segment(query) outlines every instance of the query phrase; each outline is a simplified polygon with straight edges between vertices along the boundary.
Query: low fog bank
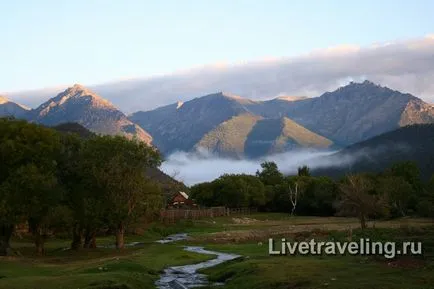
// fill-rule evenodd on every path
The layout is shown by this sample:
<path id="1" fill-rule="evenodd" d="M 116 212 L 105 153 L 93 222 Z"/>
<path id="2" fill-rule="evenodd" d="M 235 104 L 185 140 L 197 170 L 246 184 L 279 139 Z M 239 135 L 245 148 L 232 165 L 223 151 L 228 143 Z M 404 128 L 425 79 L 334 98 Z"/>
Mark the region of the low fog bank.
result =
<path id="1" fill-rule="evenodd" d="M 295 174 L 300 166 L 306 165 L 313 169 L 328 167 L 340 167 L 350 165 L 354 160 L 350 156 L 346 157 L 334 157 L 333 154 L 337 151 L 316 151 L 305 149 L 274 155 L 255 160 L 243 159 L 238 160 L 219 157 L 208 153 L 202 152 L 194 153 L 178 152 L 174 153 L 167 157 L 161 168 L 167 174 L 183 182 L 187 185 L 193 185 L 202 182 L 211 181 L 224 174 L 255 174 L 260 168 L 260 164 L 265 161 L 272 161 L 276 162 L 280 170 L 286 174 Z"/>

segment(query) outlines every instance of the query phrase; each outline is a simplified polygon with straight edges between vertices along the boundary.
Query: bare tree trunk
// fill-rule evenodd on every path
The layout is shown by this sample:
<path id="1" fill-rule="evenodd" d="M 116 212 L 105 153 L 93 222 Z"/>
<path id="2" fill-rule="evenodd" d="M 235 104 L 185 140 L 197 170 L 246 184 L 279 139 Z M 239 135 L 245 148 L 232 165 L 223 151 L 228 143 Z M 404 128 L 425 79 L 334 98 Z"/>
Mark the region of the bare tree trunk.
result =
<path id="1" fill-rule="evenodd" d="M 34 237 L 34 241 L 36 250 L 36 253 L 39 255 L 44 255 L 45 251 L 44 247 L 45 239 L 42 233 L 41 227 L 40 229 L 38 225 L 38 227 L 36 227 L 33 233 Z"/>
<path id="2" fill-rule="evenodd" d="M 96 234 L 95 230 L 89 229 L 87 229 L 85 235 L 84 247 L 87 248 L 96 248 Z"/>
<path id="3" fill-rule="evenodd" d="M 124 233 L 125 231 L 124 224 L 120 223 L 116 229 L 116 248 L 119 249 L 123 249 L 124 247 Z"/>
<path id="4" fill-rule="evenodd" d="M 291 185 L 289 185 L 290 195 L 290 200 L 292 205 L 291 216 L 293 216 L 296 208 L 298 195 L 298 185 L 296 182 L 295 186 L 295 190 L 292 190 Z"/>
<path id="5" fill-rule="evenodd" d="M 364 214 L 362 212 L 359 217 L 361 225 L 361 229 L 363 230 L 367 228 L 366 223 L 366 218 Z"/>
<path id="6" fill-rule="evenodd" d="M 74 250 L 78 250 L 83 248 L 83 233 L 81 225 L 77 224 L 75 224 L 73 228 L 72 234 L 72 238 L 71 249 Z"/>
<path id="7" fill-rule="evenodd" d="M 29 225 L 29 228 L 34 238 L 34 242 L 37 255 L 42 255 L 45 253 L 44 250 L 44 243 L 45 239 L 43 235 L 43 230 L 41 226 L 37 220 L 33 219 L 29 219 L 28 221 Z"/>
<path id="8" fill-rule="evenodd" d="M 10 240 L 12 236 L 14 230 L 14 226 L 12 225 L 0 225 L 0 256 L 8 256 L 11 250 L 10 244 Z"/>

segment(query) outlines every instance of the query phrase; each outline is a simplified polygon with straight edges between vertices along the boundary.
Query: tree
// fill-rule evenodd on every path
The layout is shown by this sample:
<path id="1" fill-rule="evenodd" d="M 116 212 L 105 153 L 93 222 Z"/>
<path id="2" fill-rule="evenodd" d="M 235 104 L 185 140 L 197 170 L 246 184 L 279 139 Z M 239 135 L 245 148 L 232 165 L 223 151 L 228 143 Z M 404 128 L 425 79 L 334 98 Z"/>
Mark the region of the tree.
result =
<path id="1" fill-rule="evenodd" d="M 256 176 L 258 176 L 264 185 L 277 185 L 282 183 L 283 179 L 283 175 L 278 169 L 278 165 L 274 162 L 265 162 L 261 164 L 261 166 L 262 170 L 256 172 Z"/>
<path id="2" fill-rule="evenodd" d="M 2 221 L 0 224 L 1 242 L 0 254 L 5 254 L 8 250 L 10 237 L 16 224 L 27 220 L 34 235 L 36 248 L 39 253 L 43 253 L 43 229 L 49 227 L 49 219 L 51 208 L 55 206 L 62 196 L 57 184 L 56 172 L 58 160 L 61 153 L 61 146 L 59 134 L 53 130 L 42 126 L 21 121 L 8 119 L 0 119 L 0 192 L 1 196 L 0 217 Z"/>
<path id="3" fill-rule="evenodd" d="M 307 177 L 311 176 L 309 167 L 305 165 L 306 166 L 299 167 L 298 170 L 298 176 L 307 176 Z"/>
<path id="4" fill-rule="evenodd" d="M 100 136 L 87 140 L 83 147 L 81 159 L 83 160 L 84 170 L 91 173 L 87 176 L 90 178 L 89 183 L 94 184 L 93 189 L 103 196 L 103 203 L 108 224 L 114 229 L 116 237 L 116 246 L 119 250 L 124 247 L 124 235 L 127 225 L 152 210 L 155 210 L 161 207 L 161 189 L 147 178 L 145 172 L 147 167 L 158 167 L 161 163 L 161 157 L 157 151 L 144 143 L 136 140 L 129 140 L 123 137 L 117 136 Z"/>
<path id="5" fill-rule="evenodd" d="M 388 199 L 392 210 L 392 215 L 397 216 L 407 216 L 409 209 L 409 203 L 414 194 L 414 190 L 412 186 L 406 180 L 401 177 L 391 176 L 385 176 L 379 178 L 377 189 L 378 193 Z"/>
<path id="6" fill-rule="evenodd" d="M 191 187 L 190 191 L 191 195 L 191 198 L 195 200 L 198 204 L 205 206 L 212 206 L 216 205 L 216 201 L 214 195 L 214 187 L 215 183 L 213 182 L 203 182 L 205 183 L 200 183 L 195 185 Z"/>
<path id="7" fill-rule="evenodd" d="M 65 205 L 72 211 L 72 222 L 70 227 L 72 232 L 72 236 L 71 249 L 76 250 L 83 248 L 96 248 L 96 234 L 98 229 L 104 227 L 105 221 L 106 209 L 104 205 L 104 192 L 100 189 L 92 176 L 92 162 L 97 162 L 97 160 L 86 155 L 83 150 L 86 140 L 74 134 L 66 134 L 62 136 L 62 155 L 59 161 L 59 168 L 58 172 L 59 178 L 65 190 Z M 97 137 L 94 135 L 89 135 L 88 138 Z"/>
<path id="8" fill-rule="evenodd" d="M 300 176 L 291 177 L 293 176 L 285 178 L 285 183 L 287 187 L 286 191 L 288 192 L 289 199 L 291 203 L 291 217 L 295 212 L 300 199 L 305 192 L 310 182 L 310 177 Z"/>
<path id="9" fill-rule="evenodd" d="M 385 200 L 373 194 L 373 189 L 374 187 L 372 181 L 367 177 L 363 175 L 348 175 L 340 185 L 340 194 L 337 206 L 338 214 L 350 216 L 358 216 L 362 229 L 366 229 L 366 221 L 368 217 L 377 213 L 386 208 L 386 204 Z"/>
<path id="10" fill-rule="evenodd" d="M 417 209 L 418 216 L 434 218 L 434 175 L 433 175 L 427 185 L 423 193 L 418 200 Z"/>
<path id="11" fill-rule="evenodd" d="M 292 205 L 291 216 L 294 215 L 294 214 L 297 204 L 298 199 L 300 194 L 299 190 L 299 186 L 297 182 L 295 182 L 293 186 L 290 183 L 289 186 L 289 197 Z"/>
<path id="12" fill-rule="evenodd" d="M 310 177 L 305 179 L 305 189 L 299 201 L 297 208 L 299 214 L 309 215 L 324 216 L 331 216 L 336 213 L 334 205 L 338 194 L 339 189 L 335 181 L 327 177 Z"/>
<path id="13" fill-rule="evenodd" d="M 55 209 L 61 201 L 62 196 L 61 189 L 58 185 L 56 175 L 42 171 L 32 163 L 18 168 L 5 184 L 6 189 L 12 194 L 13 203 L 18 204 L 22 211 L 21 213 L 27 217 L 30 230 L 34 237 L 35 248 L 38 254 L 44 254 L 44 243 L 51 226 L 52 221 L 51 217 Z"/>

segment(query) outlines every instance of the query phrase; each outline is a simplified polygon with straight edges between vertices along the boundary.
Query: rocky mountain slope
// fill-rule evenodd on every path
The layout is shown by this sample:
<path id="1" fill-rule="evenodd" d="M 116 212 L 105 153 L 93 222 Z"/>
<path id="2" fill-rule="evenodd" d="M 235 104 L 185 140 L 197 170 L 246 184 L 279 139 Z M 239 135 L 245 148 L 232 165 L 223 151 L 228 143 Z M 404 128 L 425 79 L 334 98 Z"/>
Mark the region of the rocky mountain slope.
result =
<path id="1" fill-rule="evenodd" d="M 283 99 L 276 99 L 251 105 L 247 108 L 255 113 L 264 117 L 286 116 L 307 128 L 344 146 L 358 142 L 397 128 L 411 124 L 428 123 L 434 122 L 434 107 L 411 95 L 380 86 L 368 81 L 361 83 L 351 83 L 332 92 L 327 92 L 319 97 L 304 99 L 296 101 L 287 101 Z"/>
<path id="2" fill-rule="evenodd" d="M 25 118 L 30 109 L 26 107 L 11 101 L 5 97 L 0 95 L 0 117 L 8 116 L 12 116 L 16 118 L 21 118 L 19 119 Z"/>
<path id="3" fill-rule="evenodd" d="M 181 104 L 174 104 L 157 109 L 153 111 L 145 112 L 137 112 L 130 116 L 130 119 L 151 133 L 154 139 L 154 144 L 165 154 L 178 150 L 183 151 L 189 151 L 208 133 L 224 122 L 235 116 L 248 112 L 244 106 L 244 100 L 228 94 L 222 93 L 217 93 L 191 100 Z"/>
<path id="4" fill-rule="evenodd" d="M 156 145 L 163 153 L 167 154 L 177 150 L 188 151 L 196 149 L 205 149 L 219 155 L 239 158 L 246 157 L 258 157 L 275 152 L 279 152 L 294 147 L 305 146 L 323 148 L 328 147 L 332 142 L 304 128 L 290 119 L 285 118 L 265 117 L 251 112 L 249 108 L 261 103 L 226 93 L 217 93 L 202 97 L 183 103 L 174 104 L 147 112 L 138 112 L 130 116 L 131 120 L 137 123 L 152 134 Z"/>
<path id="5" fill-rule="evenodd" d="M 129 138 L 135 137 L 147 143 L 151 143 L 152 137 L 144 130 L 139 126 L 130 121 L 125 115 L 109 102 L 91 91 L 80 85 L 76 84 L 49 100 L 30 112 L 30 120 L 51 126 L 57 125 L 61 123 L 74 122 L 78 123 L 95 133 L 114 135 L 123 135 Z"/>
<path id="6" fill-rule="evenodd" d="M 283 96 L 267 101 L 255 101 L 224 93 L 212 94 L 183 103 L 173 104 L 150 111 L 133 113 L 130 118 L 152 134 L 158 147 L 166 154 L 177 150 L 188 151 L 202 147 L 215 153 L 235 157 L 247 156 L 254 157 L 301 147 L 327 148 L 332 145 L 342 147 L 365 140 L 377 135 L 408 125 L 434 122 L 434 107 L 411 95 L 380 86 L 368 81 L 360 83 L 351 83 L 332 92 L 327 92 L 318 97 L 312 98 L 289 96 Z"/>

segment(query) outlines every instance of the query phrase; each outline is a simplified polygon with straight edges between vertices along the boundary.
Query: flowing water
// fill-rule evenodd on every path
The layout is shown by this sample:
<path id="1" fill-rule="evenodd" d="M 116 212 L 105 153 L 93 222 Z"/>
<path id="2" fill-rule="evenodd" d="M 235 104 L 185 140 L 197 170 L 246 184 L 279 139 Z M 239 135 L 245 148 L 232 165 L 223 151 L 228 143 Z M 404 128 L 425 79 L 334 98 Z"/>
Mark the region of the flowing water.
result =
<path id="1" fill-rule="evenodd" d="M 196 272 L 200 269 L 209 268 L 225 262 L 231 260 L 242 257 L 238 255 L 218 252 L 206 250 L 202 247 L 192 246 L 187 246 L 183 248 L 186 251 L 215 256 L 215 258 L 201 263 L 179 266 L 173 266 L 165 269 L 163 274 L 161 274 L 160 278 L 155 284 L 158 289 L 183 289 L 192 288 L 209 285 L 206 275 Z M 157 241 L 160 243 L 167 243 L 182 240 L 187 238 L 187 234 L 183 234 L 183 239 L 181 238 L 180 234 L 173 235 L 163 240 Z M 220 283 L 215 283 L 212 285 L 223 285 Z"/>

